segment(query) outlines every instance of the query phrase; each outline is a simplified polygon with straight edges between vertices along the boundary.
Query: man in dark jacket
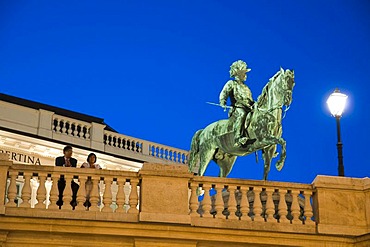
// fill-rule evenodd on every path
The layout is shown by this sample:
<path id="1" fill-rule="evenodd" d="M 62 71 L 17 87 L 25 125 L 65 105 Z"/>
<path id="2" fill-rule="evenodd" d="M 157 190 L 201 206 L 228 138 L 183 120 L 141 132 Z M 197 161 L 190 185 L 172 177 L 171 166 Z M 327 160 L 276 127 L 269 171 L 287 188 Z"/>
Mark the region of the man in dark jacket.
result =
<path id="1" fill-rule="evenodd" d="M 73 151 L 71 146 L 67 145 L 63 150 L 64 156 L 58 157 L 55 160 L 55 164 L 56 166 L 69 167 L 76 167 L 77 165 L 77 160 L 73 158 L 72 157 Z M 63 204 L 63 192 L 65 188 L 66 184 L 66 183 L 63 174 L 58 182 L 59 198 L 60 199 L 56 202 L 60 209 Z M 76 198 L 78 189 L 79 189 L 79 185 L 73 181 L 72 181 L 71 185 L 72 193 L 72 200 L 70 203 L 73 208 L 74 209 L 77 204 Z"/>

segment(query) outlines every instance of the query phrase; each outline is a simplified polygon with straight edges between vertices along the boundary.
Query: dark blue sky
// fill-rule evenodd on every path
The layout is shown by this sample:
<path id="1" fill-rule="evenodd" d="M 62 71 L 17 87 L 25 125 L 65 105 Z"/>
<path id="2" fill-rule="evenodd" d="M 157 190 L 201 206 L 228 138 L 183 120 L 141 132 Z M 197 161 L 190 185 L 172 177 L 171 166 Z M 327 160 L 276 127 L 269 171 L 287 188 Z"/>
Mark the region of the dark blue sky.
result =
<path id="1" fill-rule="evenodd" d="M 252 69 L 247 81 L 256 100 L 267 80 L 281 67 L 294 69 L 296 85 L 293 94 L 293 103 L 283 123 L 283 136 L 287 142 L 287 161 L 282 171 L 278 172 L 272 167 L 269 180 L 311 183 L 316 175 L 337 175 L 336 125 L 326 106 L 326 99 L 336 87 L 349 96 L 348 106 L 341 121 L 345 170 L 346 176 L 361 177 L 370 176 L 370 163 L 367 156 L 369 152 L 370 128 L 370 5 L 369 1 L 315 1 L 151 1 L 9 1 L 0 1 L 0 92 L 103 118 L 110 125 L 121 133 L 188 150 L 192 136 L 196 130 L 206 127 L 210 123 L 228 116 L 221 109 L 205 104 L 206 101 L 218 102 L 218 94 L 229 77 L 229 67 L 232 62 L 239 59 L 245 60 Z M 263 163 L 256 164 L 253 156 L 238 158 L 230 177 L 235 178 L 262 179 Z M 218 167 L 212 163 L 205 175 L 218 176 Z"/>

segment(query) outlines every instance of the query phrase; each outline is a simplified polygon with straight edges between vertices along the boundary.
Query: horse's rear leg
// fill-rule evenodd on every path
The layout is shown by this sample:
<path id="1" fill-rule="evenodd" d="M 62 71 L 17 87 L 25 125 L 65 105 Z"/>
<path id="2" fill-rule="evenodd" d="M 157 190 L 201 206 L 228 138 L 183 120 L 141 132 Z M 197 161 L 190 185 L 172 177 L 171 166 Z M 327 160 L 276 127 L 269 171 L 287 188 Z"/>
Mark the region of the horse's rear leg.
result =
<path id="1" fill-rule="evenodd" d="M 202 148 L 199 153 L 200 164 L 199 168 L 199 172 L 198 174 L 199 176 L 203 176 L 205 172 L 207 167 L 208 167 L 209 163 L 212 159 L 215 152 L 215 149 L 211 149 L 207 150 Z"/>

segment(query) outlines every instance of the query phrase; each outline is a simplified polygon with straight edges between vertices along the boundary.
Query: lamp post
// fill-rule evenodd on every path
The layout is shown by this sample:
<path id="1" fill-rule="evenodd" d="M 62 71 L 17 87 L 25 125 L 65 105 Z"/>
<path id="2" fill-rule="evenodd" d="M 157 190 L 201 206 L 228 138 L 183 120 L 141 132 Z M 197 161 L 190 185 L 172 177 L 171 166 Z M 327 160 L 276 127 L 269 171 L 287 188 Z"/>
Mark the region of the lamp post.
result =
<path id="1" fill-rule="evenodd" d="M 340 119 L 344 110 L 348 96 L 344 94 L 340 93 L 339 89 L 335 89 L 335 91 L 331 94 L 327 100 L 327 102 L 329 109 L 331 113 L 336 119 L 337 130 L 337 134 L 338 142 L 337 140 L 338 160 L 338 175 L 340 176 L 344 176 L 344 167 L 343 163 L 342 146 L 341 136 L 340 123 Z"/>

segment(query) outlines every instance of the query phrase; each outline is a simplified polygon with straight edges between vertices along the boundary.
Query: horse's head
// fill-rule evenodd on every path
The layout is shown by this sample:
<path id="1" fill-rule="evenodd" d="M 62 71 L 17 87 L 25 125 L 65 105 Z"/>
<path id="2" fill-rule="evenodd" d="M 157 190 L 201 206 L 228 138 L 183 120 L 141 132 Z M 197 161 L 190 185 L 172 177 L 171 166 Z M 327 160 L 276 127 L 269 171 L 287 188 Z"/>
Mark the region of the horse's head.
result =
<path id="1" fill-rule="evenodd" d="M 292 94 L 293 88 L 295 84 L 294 79 L 294 71 L 288 70 L 284 70 L 281 68 L 269 81 L 263 89 L 262 93 L 258 99 L 258 107 L 263 109 L 270 110 L 277 109 L 275 108 L 280 108 L 284 105 L 288 107 L 292 101 Z"/>

